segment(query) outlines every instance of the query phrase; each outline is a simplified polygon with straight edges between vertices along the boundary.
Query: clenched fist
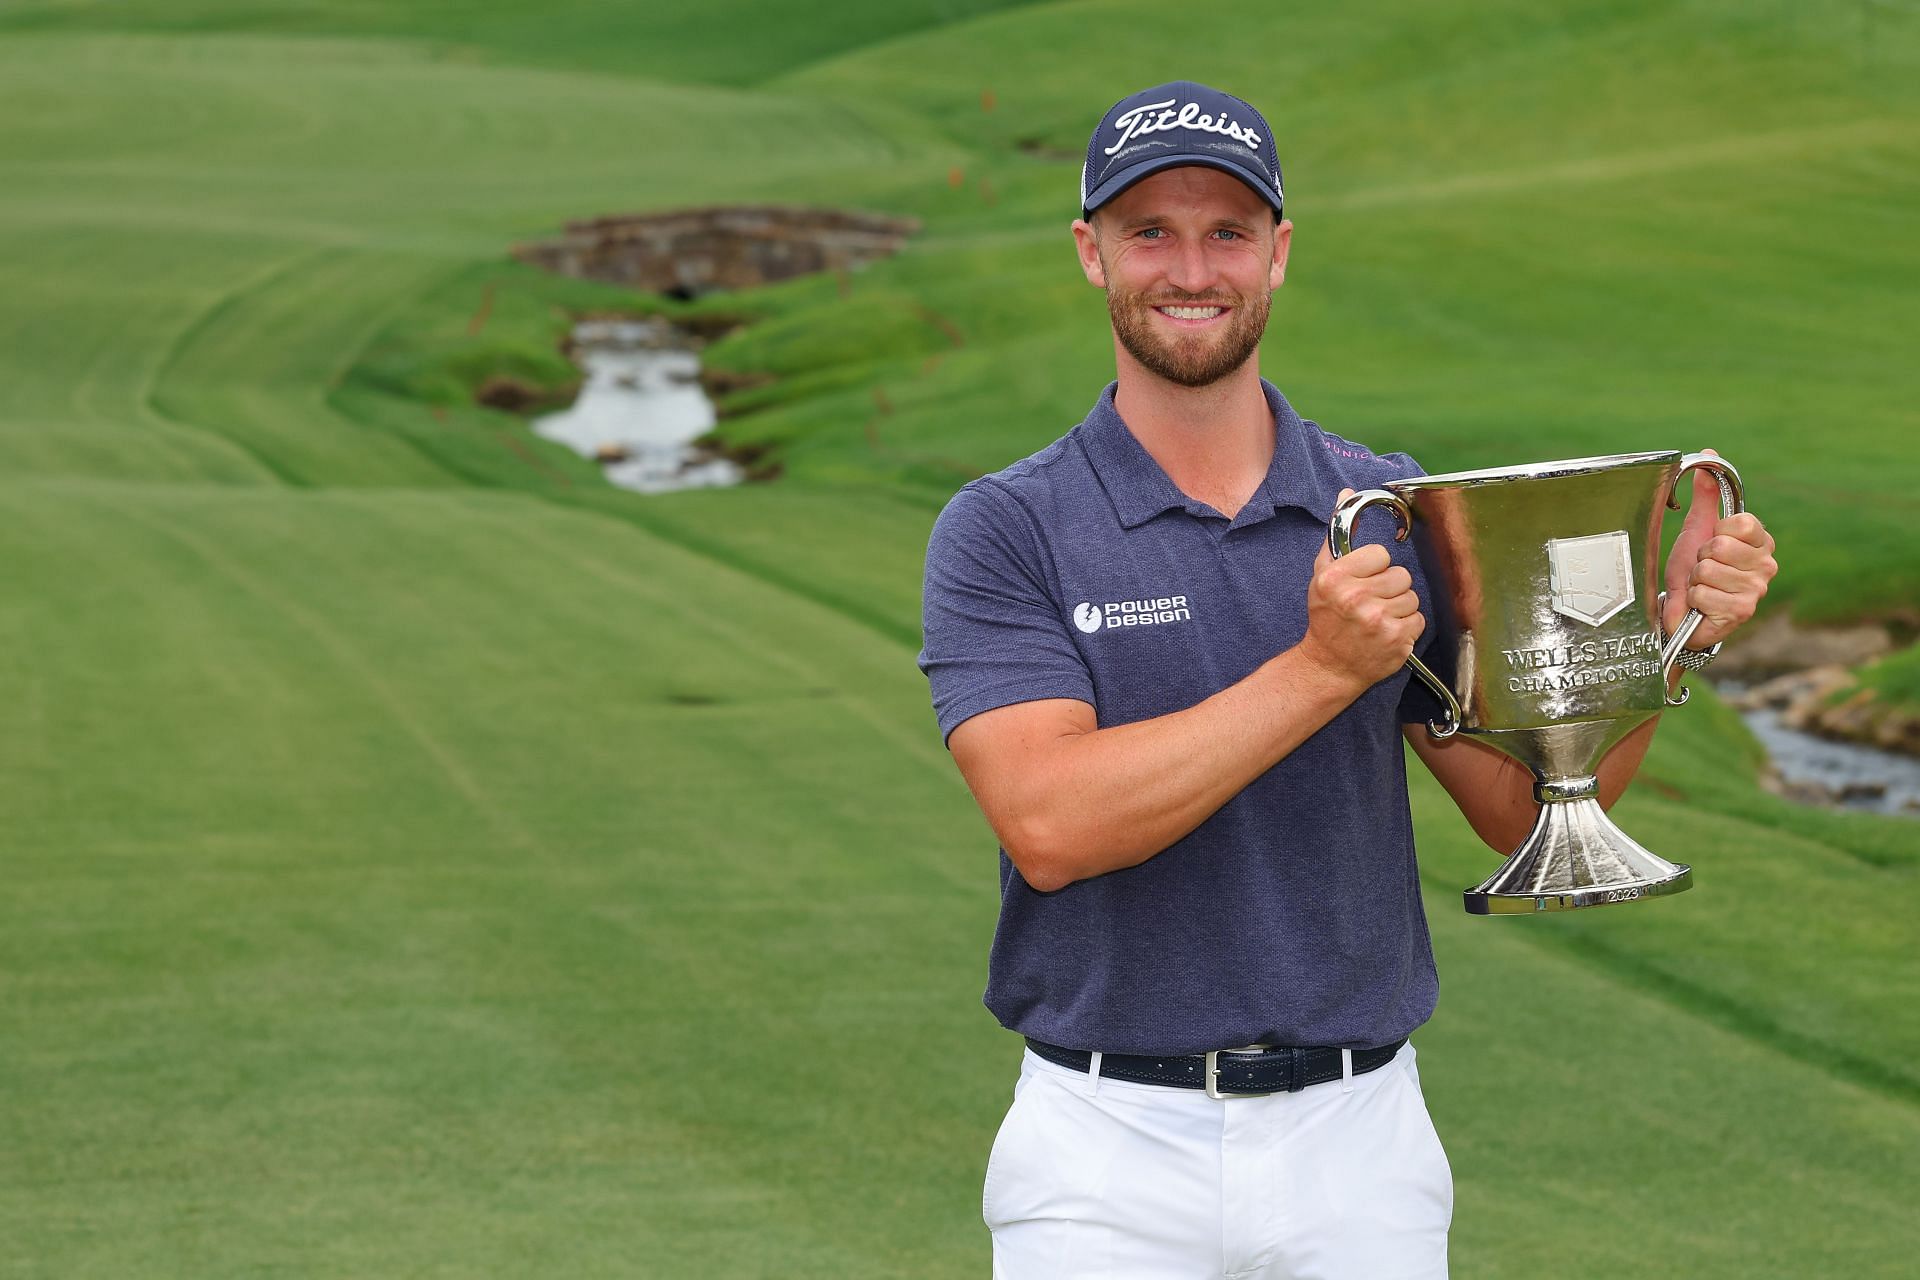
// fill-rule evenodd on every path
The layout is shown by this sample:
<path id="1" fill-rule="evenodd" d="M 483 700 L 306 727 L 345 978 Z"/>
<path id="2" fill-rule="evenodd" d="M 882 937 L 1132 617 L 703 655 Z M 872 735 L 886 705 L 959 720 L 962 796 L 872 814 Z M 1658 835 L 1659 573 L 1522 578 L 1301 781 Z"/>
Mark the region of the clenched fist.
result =
<path id="1" fill-rule="evenodd" d="M 1337 559 L 1322 544 L 1308 591 L 1308 632 L 1301 645 L 1323 668 L 1348 676 L 1364 688 L 1392 675 L 1405 664 L 1425 626 L 1409 570 L 1394 564 L 1385 546 L 1366 543 Z M 1342 502 L 1354 491 L 1345 488 L 1339 496 Z"/>
<path id="2" fill-rule="evenodd" d="M 1704 649 L 1723 639 L 1752 617 L 1777 571 L 1774 538 L 1751 512 L 1720 518 L 1718 485 L 1704 468 L 1695 473 L 1692 505 L 1666 564 L 1663 628 L 1667 635 L 1676 630 L 1690 607 L 1701 611 L 1705 619 L 1690 639 L 1689 648 Z M 1711 448 L 1702 452 L 1719 456 Z"/>

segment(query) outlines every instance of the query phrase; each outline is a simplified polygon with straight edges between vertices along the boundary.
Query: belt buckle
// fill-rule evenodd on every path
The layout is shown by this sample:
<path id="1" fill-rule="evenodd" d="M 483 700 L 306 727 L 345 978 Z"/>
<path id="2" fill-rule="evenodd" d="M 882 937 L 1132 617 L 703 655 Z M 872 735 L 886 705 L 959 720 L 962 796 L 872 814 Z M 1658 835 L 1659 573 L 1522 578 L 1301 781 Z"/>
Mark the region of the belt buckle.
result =
<path id="1" fill-rule="evenodd" d="M 1239 1048 L 1213 1051 L 1205 1053 L 1204 1087 L 1208 1097 L 1218 1100 L 1225 1100 L 1271 1096 L 1274 1091 L 1221 1093 L 1217 1086 L 1219 1070 L 1218 1061 L 1221 1054 L 1260 1054 L 1270 1051 L 1271 1045 L 1247 1045 Z"/>

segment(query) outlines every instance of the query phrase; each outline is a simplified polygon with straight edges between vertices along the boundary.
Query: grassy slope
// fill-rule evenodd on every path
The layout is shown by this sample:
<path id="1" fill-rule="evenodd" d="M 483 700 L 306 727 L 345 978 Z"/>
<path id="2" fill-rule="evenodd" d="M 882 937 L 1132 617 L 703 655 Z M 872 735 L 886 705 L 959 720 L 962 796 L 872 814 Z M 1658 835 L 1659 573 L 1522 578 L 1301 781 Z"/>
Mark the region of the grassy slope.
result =
<path id="1" fill-rule="evenodd" d="M 488 0 L 410 0 L 405 5 L 369 0 L 121 0 L 107 7 L 88 0 L 16 0 L 0 18 L 0 31 L 79 30 L 133 31 L 189 35 L 247 33 L 281 37 L 348 36 L 424 45 L 466 61 L 565 66 L 671 81 L 749 85 L 789 68 L 855 47 L 953 23 L 1023 0 L 900 0 L 815 6 L 769 5 L 759 0 L 706 0 L 701 4 L 608 4 L 592 0 L 557 0 L 537 6 Z M 663 127 L 682 127 L 684 114 L 672 110 L 659 117 Z"/>
<path id="2" fill-rule="evenodd" d="M 1910 710 L 1920 710 L 1920 651 L 1908 649 L 1889 656 L 1860 671 L 1860 681 L 1864 685 L 1874 688 L 1881 699 L 1901 705 Z"/>
<path id="3" fill-rule="evenodd" d="M 1915 582 L 1908 374 L 1894 344 L 1913 319 L 1911 30 L 1892 23 L 1864 50 L 1833 11 L 1598 4 L 1547 21 L 1519 5 L 1435 17 L 1419 5 L 1290 18 L 1230 43 L 1113 3 L 1034 7 L 831 58 L 775 25 L 725 48 L 684 26 L 645 69 L 757 87 L 673 86 L 614 74 L 605 27 L 545 23 L 526 52 L 473 31 L 532 31 L 510 8 L 340 5 L 26 8 L 0 50 L 1 229 L 19 249 L 0 264 L 4 549 L 17 585 L 0 603 L 0 654 L 19 729 L 0 746 L 11 890 L 0 907 L 0 1258 L 21 1274 L 953 1274 L 980 1270 L 982 1236 L 969 1211 L 1011 1051 L 975 1005 L 994 905 L 985 833 L 933 735 L 911 659 L 919 544 L 943 493 L 1076 419 L 1108 369 L 1097 297 L 1076 280 L 1061 234 L 1073 166 L 1015 152 L 1024 137 L 1074 150 L 1092 103 L 1200 61 L 1283 117 L 1300 244 L 1266 362 L 1308 413 L 1433 465 L 1707 440 L 1737 459 L 1792 552 L 1794 598 L 1814 611 L 1860 611 Z M 1701 888 L 1671 902 L 1556 921 L 1467 921 L 1456 896 L 1489 862 L 1430 785 L 1415 792 L 1446 994 L 1422 1070 L 1461 1182 L 1456 1266 L 1479 1275 L 1792 1274 L 1901 1275 L 1920 1239 L 1898 1193 L 1919 1175 L 1913 828 L 1781 807 L 1756 793 L 1738 729 L 1711 703 L 1674 714 L 1623 819 L 1658 848 L 1687 848 Z M 500 244 L 581 212 L 700 199 L 840 200 L 919 213 L 929 234 L 841 296 L 819 281 L 754 300 L 770 316 L 713 355 L 790 375 L 730 430 L 786 442 L 786 483 L 644 503 L 601 489 L 590 469 L 446 393 L 490 282 L 496 298 L 479 346 L 525 356 L 587 295 L 493 265 Z M 1819 212 L 1763 199 L 1788 174 Z"/>

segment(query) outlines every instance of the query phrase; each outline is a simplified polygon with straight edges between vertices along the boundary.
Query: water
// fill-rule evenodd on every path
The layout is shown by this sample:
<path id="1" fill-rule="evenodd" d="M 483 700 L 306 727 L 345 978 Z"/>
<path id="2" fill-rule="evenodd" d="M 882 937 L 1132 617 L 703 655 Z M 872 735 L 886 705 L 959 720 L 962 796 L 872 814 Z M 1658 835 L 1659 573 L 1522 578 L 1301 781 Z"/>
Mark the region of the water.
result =
<path id="1" fill-rule="evenodd" d="M 1920 819 L 1920 759 L 1850 743 L 1824 739 L 1786 727 L 1777 707 L 1743 710 L 1742 717 L 1766 749 L 1773 764 L 1786 782 L 1822 791 L 1843 807 Z"/>
<path id="2" fill-rule="evenodd" d="M 698 380 L 699 360 L 694 352 L 676 344 L 676 333 L 665 322 L 642 320 L 592 320 L 579 322 L 573 331 L 575 354 L 586 375 L 579 396 L 569 409 L 535 419 L 534 432 L 571 448 L 585 457 L 604 459 L 603 474 L 614 485 L 646 494 L 739 483 L 744 475 L 735 463 L 691 444 L 715 427 L 715 409 Z"/>

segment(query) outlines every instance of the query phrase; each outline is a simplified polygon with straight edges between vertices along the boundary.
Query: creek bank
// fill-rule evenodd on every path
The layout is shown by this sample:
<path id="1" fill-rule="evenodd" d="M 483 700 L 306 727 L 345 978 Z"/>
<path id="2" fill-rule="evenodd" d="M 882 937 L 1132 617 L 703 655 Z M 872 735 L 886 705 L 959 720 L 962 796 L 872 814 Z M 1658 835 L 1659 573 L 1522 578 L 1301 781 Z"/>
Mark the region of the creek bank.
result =
<path id="1" fill-rule="evenodd" d="M 1785 728 L 1838 742 L 1846 742 L 1920 759 L 1920 714 L 1911 709 L 1883 702 L 1873 688 L 1858 686 L 1854 672 L 1842 666 L 1823 666 L 1779 676 L 1728 695 L 1732 705 L 1743 711 L 1766 710 L 1776 712 Z"/>
<path id="2" fill-rule="evenodd" d="M 861 211 L 776 205 L 736 205 L 605 216 L 568 222 L 558 239 L 516 245 L 512 252 L 517 259 L 551 272 L 688 300 L 718 291 L 752 288 L 819 272 L 848 272 L 896 253 L 921 226 L 916 220 Z"/>
<path id="3" fill-rule="evenodd" d="M 1802 803 L 1864 810 L 1920 819 L 1920 756 L 1801 728 L 1822 723 L 1831 691 L 1851 686 L 1854 677 L 1845 668 L 1827 667 L 1781 677 L 1750 689 L 1730 684 L 1723 692 L 1768 752 L 1768 763 L 1761 776 L 1762 786 L 1775 794 Z"/>
<path id="4" fill-rule="evenodd" d="M 1797 801 L 1920 817 L 1920 711 L 1880 699 L 1876 690 L 1860 685 L 1856 669 L 1898 651 L 1913 635 L 1907 618 L 1837 628 L 1800 626 L 1781 612 L 1764 620 L 1728 648 L 1709 673 L 1721 693 L 1767 749 L 1769 760 L 1761 781 L 1772 792 Z"/>
<path id="5" fill-rule="evenodd" d="M 1828 666 L 1859 667 L 1884 657 L 1912 641 L 1915 632 L 1920 630 L 1920 617 L 1897 616 L 1884 623 L 1870 622 L 1838 627 L 1796 624 L 1783 609 L 1767 615 L 1731 638 L 1712 669 L 1717 678 L 1734 678 L 1751 684 L 1767 678 Z"/>

